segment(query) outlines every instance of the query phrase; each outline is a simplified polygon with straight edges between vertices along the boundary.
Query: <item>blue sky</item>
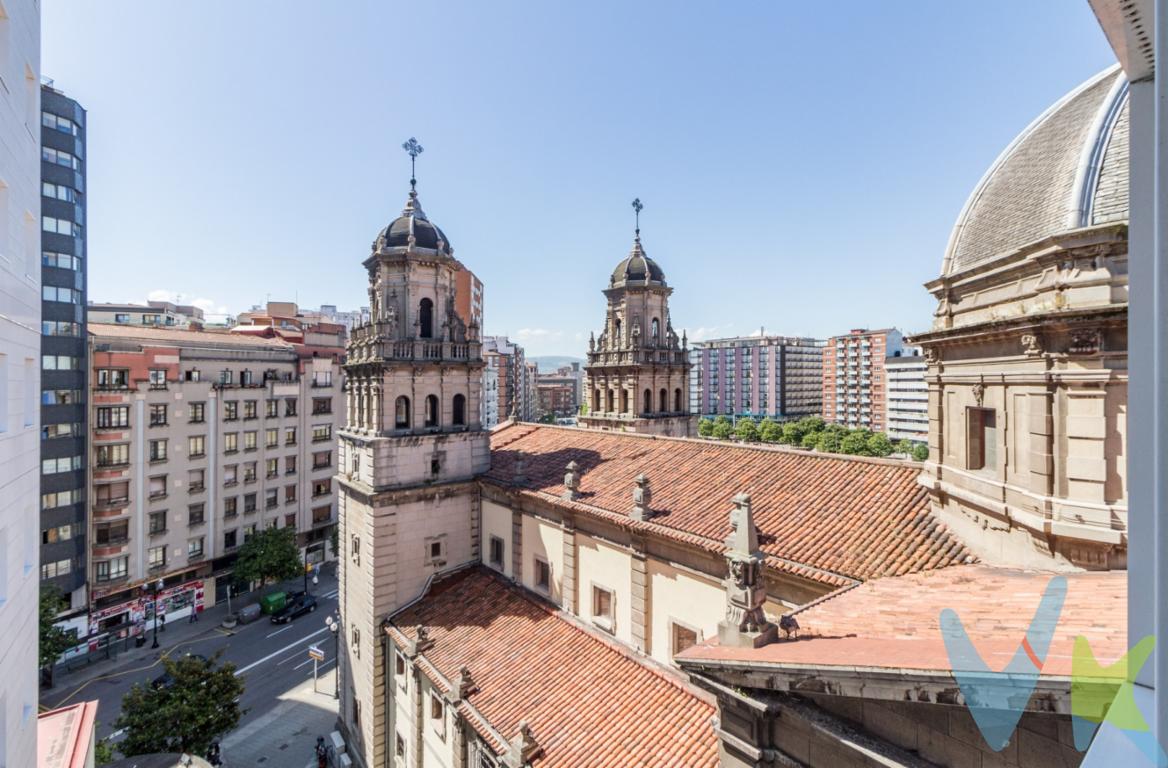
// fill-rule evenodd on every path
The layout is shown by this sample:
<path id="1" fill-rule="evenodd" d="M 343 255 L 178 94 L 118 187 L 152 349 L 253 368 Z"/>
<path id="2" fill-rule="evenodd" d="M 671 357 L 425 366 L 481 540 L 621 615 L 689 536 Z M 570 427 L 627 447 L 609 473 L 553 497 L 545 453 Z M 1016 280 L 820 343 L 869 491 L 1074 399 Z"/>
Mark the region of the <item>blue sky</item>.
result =
<path id="1" fill-rule="evenodd" d="M 862 326 L 924 330 L 935 306 L 921 284 L 936 276 L 951 225 L 974 183 L 1013 136 L 1058 97 L 1114 60 L 1085 0 L 929 0 L 814 4 L 787 2 L 344 2 L 91 2 L 44 0 L 42 72 L 89 109 L 89 274 L 91 299 L 124 301 L 175 293 L 215 311 L 237 312 L 268 298 L 354 307 L 367 303 L 362 263 L 378 230 L 398 214 L 408 188 L 409 162 L 399 145 L 413 135 L 426 147 L 417 171 L 422 205 L 486 286 L 486 331 L 515 337 L 533 354 L 582 354 L 589 332 L 602 326 L 607 276 L 632 245 L 632 198 L 643 199 L 642 239 L 673 285 L 672 322 L 698 338 L 768 332 L 825 336 Z"/>

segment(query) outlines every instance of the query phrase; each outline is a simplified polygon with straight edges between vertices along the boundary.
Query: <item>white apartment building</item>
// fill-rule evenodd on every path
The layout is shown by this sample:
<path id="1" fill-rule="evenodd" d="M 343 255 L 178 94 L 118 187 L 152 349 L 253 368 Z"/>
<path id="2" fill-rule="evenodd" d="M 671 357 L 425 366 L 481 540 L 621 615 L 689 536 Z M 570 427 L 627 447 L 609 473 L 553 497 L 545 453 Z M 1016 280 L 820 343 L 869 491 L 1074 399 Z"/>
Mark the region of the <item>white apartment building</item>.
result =
<path id="1" fill-rule="evenodd" d="M 928 442 L 928 389 L 925 377 L 928 365 L 917 349 L 905 348 L 904 353 L 886 357 L 884 366 L 887 383 L 887 435 L 893 441 L 906 439 L 918 442 Z"/>
<path id="2" fill-rule="evenodd" d="M 492 358 L 485 360 L 483 371 L 483 395 L 481 403 L 481 420 L 485 428 L 489 429 L 499 424 L 499 378 L 498 365 L 500 361 L 506 359 L 496 355 Z"/>
<path id="3" fill-rule="evenodd" d="M 342 421 L 340 347 L 332 357 L 277 339 L 258 338 L 243 334 L 90 324 L 90 444 L 90 636 L 119 631 L 142 632 L 153 618 L 153 602 L 141 587 L 163 581 L 160 610 L 168 619 L 182 617 L 223 599 L 235 554 L 252 533 L 266 527 L 295 527 L 304 558 L 311 562 L 325 558 L 327 536 L 337 520 L 333 476 L 336 471 L 336 430 Z"/>
<path id="4" fill-rule="evenodd" d="M 0 5 L 0 111 L 0 626 L 0 680 L 0 767 L 29 765 L 36 753 L 38 681 L 37 677 L 38 555 L 40 460 L 40 429 L 39 418 L 41 305 L 40 70 L 40 5 L 30 0 L 11 0 Z"/>

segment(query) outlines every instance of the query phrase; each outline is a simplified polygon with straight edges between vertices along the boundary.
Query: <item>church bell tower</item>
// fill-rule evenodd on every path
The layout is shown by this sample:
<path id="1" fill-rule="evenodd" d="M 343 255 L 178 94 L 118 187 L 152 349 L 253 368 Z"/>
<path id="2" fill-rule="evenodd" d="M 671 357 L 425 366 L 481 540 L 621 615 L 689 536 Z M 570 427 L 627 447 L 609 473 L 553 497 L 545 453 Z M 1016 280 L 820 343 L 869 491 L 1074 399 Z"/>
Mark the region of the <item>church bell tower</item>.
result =
<path id="1" fill-rule="evenodd" d="M 638 198 L 633 203 L 637 223 L 632 251 L 615 267 L 606 291 L 607 309 L 605 326 L 598 339 L 593 335 L 590 339 L 585 378 L 587 413 L 579 417 L 580 425 L 589 428 L 677 436 L 696 436 L 696 423 L 689 407 L 688 377 L 690 368 L 686 338 L 679 339 L 671 324 L 668 299 L 672 292 L 659 265 L 647 255 L 641 243 L 639 217 L 643 206 Z"/>
<path id="2" fill-rule="evenodd" d="M 353 329 L 346 351 L 346 421 L 338 436 L 340 599 L 340 718 L 350 754 L 358 766 L 379 766 L 388 744 L 381 634 L 384 618 L 421 594 L 432 576 L 478 559 L 478 498 L 474 478 L 490 467 L 488 434 L 479 420 L 483 361 L 478 327 L 461 319 L 455 310 L 456 275 L 461 266 L 447 237 L 422 211 L 412 171 L 408 197 L 400 216 L 378 233 L 365 264 L 369 282 L 370 322 Z M 413 163 L 423 149 L 412 137 L 404 146 Z"/>

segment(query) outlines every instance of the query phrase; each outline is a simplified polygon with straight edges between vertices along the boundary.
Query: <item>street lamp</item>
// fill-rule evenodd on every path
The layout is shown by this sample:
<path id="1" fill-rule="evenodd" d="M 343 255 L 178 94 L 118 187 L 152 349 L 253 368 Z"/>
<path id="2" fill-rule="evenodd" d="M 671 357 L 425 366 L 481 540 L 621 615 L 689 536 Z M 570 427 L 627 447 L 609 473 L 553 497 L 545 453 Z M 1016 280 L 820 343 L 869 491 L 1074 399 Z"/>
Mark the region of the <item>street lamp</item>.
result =
<path id="1" fill-rule="evenodd" d="M 331 632 L 334 638 L 334 657 L 335 663 L 334 667 L 335 685 L 334 698 L 339 700 L 339 637 L 340 623 L 336 616 L 330 615 L 326 620 L 326 625 Z"/>
<path id="2" fill-rule="evenodd" d="M 159 648 L 158 635 L 159 614 L 158 609 L 159 604 L 158 597 L 164 586 L 164 580 L 160 579 L 152 585 L 152 591 L 154 610 L 153 641 L 151 647 L 153 650 Z"/>

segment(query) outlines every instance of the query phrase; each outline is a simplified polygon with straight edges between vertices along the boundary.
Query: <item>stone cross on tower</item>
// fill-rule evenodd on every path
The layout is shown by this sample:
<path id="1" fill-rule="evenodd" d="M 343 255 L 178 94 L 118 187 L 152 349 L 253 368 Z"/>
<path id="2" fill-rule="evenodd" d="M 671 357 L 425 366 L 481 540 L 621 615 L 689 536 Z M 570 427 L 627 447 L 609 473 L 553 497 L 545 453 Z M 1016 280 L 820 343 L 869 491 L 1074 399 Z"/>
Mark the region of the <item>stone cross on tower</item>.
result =
<path id="1" fill-rule="evenodd" d="M 416 158 L 423 153 L 424 149 L 413 136 L 408 141 L 403 143 L 402 148 L 411 156 L 411 175 L 410 182 L 412 192 L 416 189 L 416 176 L 415 172 Z"/>
<path id="2" fill-rule="evenodd" d="M 635 231 L 636 241 L 639 242 L 639 214 L 643 209 L 643 205 L 639 199 L 636 197 L 632 203 L 632 206 L 635 212 L 636 227 Z"/>

